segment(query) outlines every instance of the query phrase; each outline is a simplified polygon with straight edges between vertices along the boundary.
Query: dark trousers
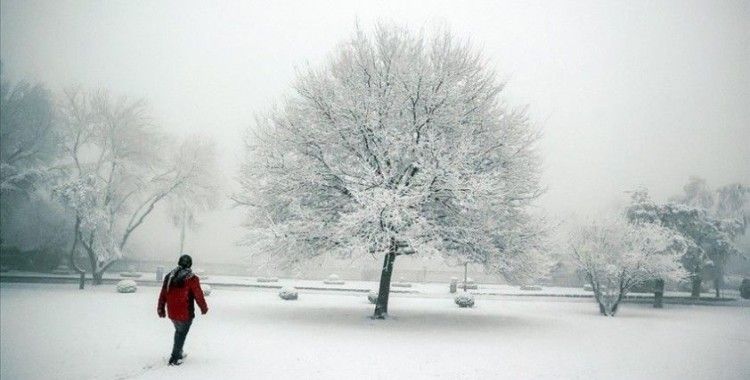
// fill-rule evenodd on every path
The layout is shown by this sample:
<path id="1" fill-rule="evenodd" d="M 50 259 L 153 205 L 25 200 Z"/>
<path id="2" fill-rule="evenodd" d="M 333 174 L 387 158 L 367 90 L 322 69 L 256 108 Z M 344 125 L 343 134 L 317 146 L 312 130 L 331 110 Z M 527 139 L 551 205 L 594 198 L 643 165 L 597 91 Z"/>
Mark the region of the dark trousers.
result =
<path id="1" fill-rule="evenodd" d="M 175 331 L 173 349 L 171 355 L 171 360 L 173 361 L 182 358 L 183 347 L 189 330 L 192 322 L 192 319 L 186 321 L 182 321 L 172 320 L 175 327 Z"/>

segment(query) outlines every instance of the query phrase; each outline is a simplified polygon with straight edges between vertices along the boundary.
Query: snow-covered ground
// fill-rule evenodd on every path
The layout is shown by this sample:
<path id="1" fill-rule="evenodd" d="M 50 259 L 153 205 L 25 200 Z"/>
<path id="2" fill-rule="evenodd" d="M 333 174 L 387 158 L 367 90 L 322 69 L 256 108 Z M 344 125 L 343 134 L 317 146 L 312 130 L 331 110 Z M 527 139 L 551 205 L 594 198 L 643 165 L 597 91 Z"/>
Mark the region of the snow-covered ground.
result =
<path id="1" fill-rule="evenodd" d="M 600 317 L 590 300 L 478 296 L 475 309 L 458 309 L 449 298 L 392 295 L 389 321 L 369 320 L 373 308 L 362 293 L 301 293 L 299 301 L 281 301 L 275 291 L 246 288 L 218 288 L 209 298 L 210 314 L 197 317 L 186 342 L 187 360 L 181 367 L 165 367 L 165 358 L 170 349 L 173 329 L 168 320 L 156 318 L 157 287 L 141 287 L 135 294 L 117 294 L 112 284 L 80 291 L 73 285 L 4 284 L 0 284 L 0 378 L 5 379 L 288 379 L 424 379 L 497 378 L 746 379 L 750 378 L 750 328 L 750 307 L 746 302 L 727 306 L 695 306 L 669 305 L 658 311 L 645 305 L 625 304 L 616 318 Z"/>

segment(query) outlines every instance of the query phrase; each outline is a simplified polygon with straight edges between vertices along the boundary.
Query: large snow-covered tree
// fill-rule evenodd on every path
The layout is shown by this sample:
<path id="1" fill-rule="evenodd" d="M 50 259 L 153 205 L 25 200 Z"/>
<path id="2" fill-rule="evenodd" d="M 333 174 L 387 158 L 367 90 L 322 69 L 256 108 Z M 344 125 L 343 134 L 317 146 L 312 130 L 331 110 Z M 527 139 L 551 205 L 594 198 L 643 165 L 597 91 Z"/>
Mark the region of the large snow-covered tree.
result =
<path id="1" fill-rule="evenodd" d="M 685 248 L 685 244 L 681 236 L 667 229 L 652 223 L 629 223 L 624 220 L 618 219 L 598 222 L 578 228 L 571 234 L 570 243 L 573 257 L 584 277 L 591 286 L 601 314 L 605 316 L 615 316 L 620 303 L 632 287 L 648 280 L 659 279 L 669 279 L 676 280 L 682 278 L 685 273 L 679 261 Z"/>
<path id="2" fill-rule="evenodd" d="M 393 26 L 377 26 L 372 34 L 358 30 L 351 39 L 343 42 L 323 66 L 300 71 L 294 86 L 294 92 L 277 107 L 259 118 L 247 141 L 247 157 L 240 174 L 242 190 L 235 199 L 247 207 L 248 240 L 256 250 L 264 250 L 290 265 L 327 252 L 349 255 L 370 253 L 384 258 L 375 318 L 385 318 L 394 259 L 401 254 L 439 255 L 459 261 L 483 264 L 487 270 L 516 280 L 540 275 L 545 259 L 540 252 L 540 227 L 528 208 L 541 192 L 538 181 L 539 159 L 534 147 L 539 135 L 530 125 L 525 110 L 508 107 L 501 99 L 503 87 L 478 50 L 444 32 L 430 37 Z"/>
<path id="3" fill-rule="evenodd" d="M 159 203 L 179 194 L 191 193 L 195 187 L 201 187 L 206 165 L 212 165 L 198 156 L 189 157 L 189 148 L 172 149 L 165 135 L 152 123 L 145 102 L 112 97 L 107 91 L 87 92 L 73 89 L 65 92 L 61 106 L 66 156 L 65 175 L 55 189 L 55 194 L 74 214 L 74 241 L 70 256 L 71 265 L 83 275 L 86 268 L 75 263 L 76 253 L 81 248 L 88 261 L 94 284 L 101 283 L 104 272 L 120 257 L 134 231 L 141 226 Z"/>

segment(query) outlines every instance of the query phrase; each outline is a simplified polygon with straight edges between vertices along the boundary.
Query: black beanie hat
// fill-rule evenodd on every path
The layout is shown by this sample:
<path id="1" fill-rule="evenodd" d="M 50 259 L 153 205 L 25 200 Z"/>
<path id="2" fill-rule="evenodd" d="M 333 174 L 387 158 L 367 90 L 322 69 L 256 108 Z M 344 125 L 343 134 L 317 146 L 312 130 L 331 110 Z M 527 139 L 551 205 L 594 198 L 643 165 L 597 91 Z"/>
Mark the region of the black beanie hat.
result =
<path id="1" fill-rule="evenodd" d="M 184 254 L 179 258 L 178 262 L 178 266 L 179 266 L 186 269 L 191 267 L 192 265 L 192 257 L 186 254 Z"/>

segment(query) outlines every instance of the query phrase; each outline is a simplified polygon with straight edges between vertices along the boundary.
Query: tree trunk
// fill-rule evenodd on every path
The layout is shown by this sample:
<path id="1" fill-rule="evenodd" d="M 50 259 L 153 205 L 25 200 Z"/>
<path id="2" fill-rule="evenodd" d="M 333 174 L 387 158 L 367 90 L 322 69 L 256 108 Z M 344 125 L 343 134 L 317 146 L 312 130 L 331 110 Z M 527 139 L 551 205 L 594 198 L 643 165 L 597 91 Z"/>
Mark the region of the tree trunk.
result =
<path id="1" fill-rule="evenodd" d="M 654 285 L 654 302 L 653 307 L 656 308 L 663 308 L 663 302 L 664 284 L 664 280 L 662 279 L 656 279 Z"/>
<path id="2" fill-rule="evenodd" d="M 597 303 L 599 307 L 600 314 L 604 316 L 607 316 L 607 312 L 605 307 L 601 298 L 601 294 L 598 286 L 594 282 L 590 275 L 589 277 L 589 284 L 591 285 L 595 300 Z"/>
<path id="3" fill-rule="evenodd" d="M 94 255 L 91 251 L 87 249 L 89 258 L 89 264 L 91 269 L 92 279 L 92 286 L 97 285 L 96 278 L 97 263 Z"/>
<path id="4" fill-rule="evenodd" d="M 103 282 L 103 276 L 110 266 L 114 264 L 117 260 L 112 259 L 105 263 L 95 268 L 99 268 L 94 271 L 93 275 L 94 279 L 94 284 L 97 285 L 101 285 Z"/>
<path id="5" fill-rule="evenodd" d="M 74 229 L 74 242 L 69 255 L 69 267 L 75 270 L 79 275 L 79 289 L 83 291 L 85 284 L 85 269 L 79 268 L 75 261 L 75 254 L 79 239 L 79 233 L 81 220 L 80 217 L 76 217 L 76 221 Z"/>
<path id="6" fill-rule="evenodd" d="M 388 252 L 385 256 L 384 262 L 381 275 L 378 297 L 373 317 L 375 319 L 385 319 L 387 315 L 388 302 L 389 296 L 391 279 L 393 268 L 393 264 L 396 256 L 395 253 L 395 239 L 391 239 L 391 243 Z"/>
<path id="7" fill-rule="evenodd" d="M 185 215 L 183 214 L 182 222 L 181 223 L 180 244 L 179 253 L 180 255 L 184 253 L 184 246 L 186 231 L 186 226 Z"/>
<path id="8" fill-rule="evenodd" d="M 94 271 L 92 275 L 93 280 L 92 284 L 95 285 L 101 285 L 102 283 L 104 271 Z"/>
<path id="9" fill-rule="evenodd" d="M 702 277 L 699 275 L 694 275 L 692 279 L 692 286 L 691 297 L 696 298 L 700 298 L 701 289 L 702 281 Z"/>
<path id="10" fill-rule="evenodd" d="M 464 267 L 465 265 L 464 277 L 463 290 L 466 294 L 467 290 L 467 282 L 468 276 L 467 278 L 468 270 L 468 262 L 465 262 Z"/>
<path id="11" fill-rule="evenodd" d="M 715 296 L 716 298 L 720 298 L 721 288 L 723 284 L 723 274 L 720 266 L 717 266 L 713 281 L 715 290 Z"/>
<path id="12" fill-rule="evenodd" d="M 614 317 L 618 310 L 619 305 L 623 298 L 624 298 L 625 294 L 622 288 L 621 287 L 618 295 L 617 298 L 612 305 L 610 310 L 609 311 L 608 316 Z"/>
<path id="13" fill-rule="evenodd" d="M 603 297 L 599 291 L 595 291 L 595 299 L 599 307 L 600 314 L 604 316 L 611 316 L 611 317 L 615 316 L 619 306 L 619 304 L 622 300 L 624 296 L 622 292 L 618 295 L 617 299 L 612 303 L 610 307 L 608 307 L 609 302 Z"/>

